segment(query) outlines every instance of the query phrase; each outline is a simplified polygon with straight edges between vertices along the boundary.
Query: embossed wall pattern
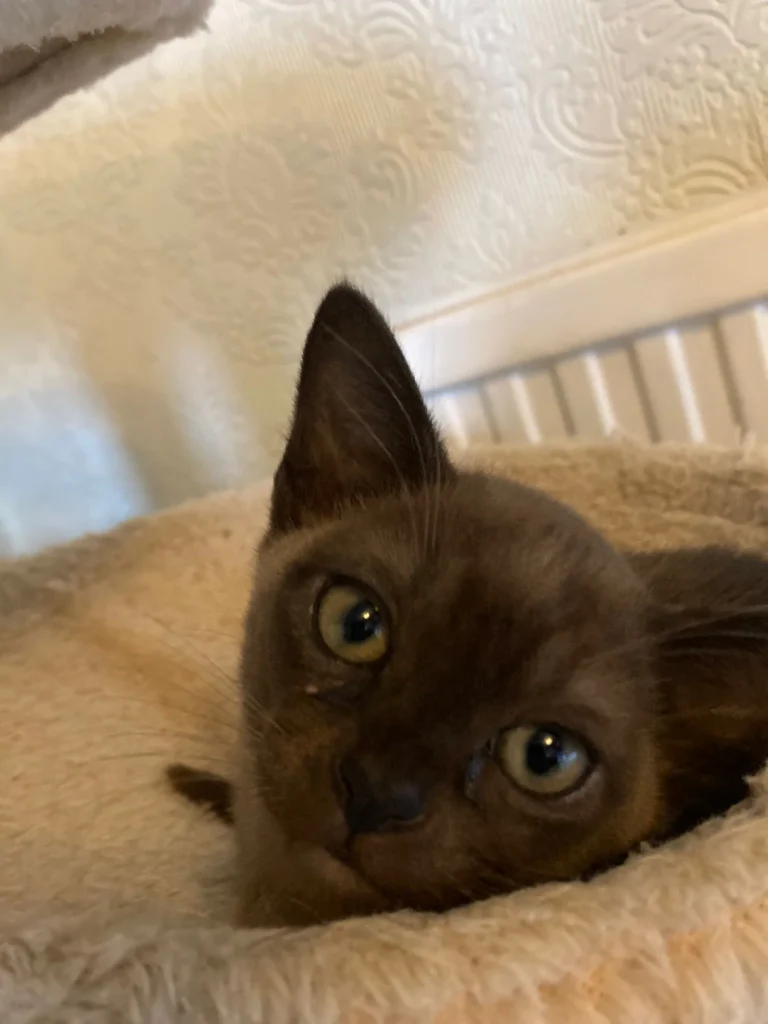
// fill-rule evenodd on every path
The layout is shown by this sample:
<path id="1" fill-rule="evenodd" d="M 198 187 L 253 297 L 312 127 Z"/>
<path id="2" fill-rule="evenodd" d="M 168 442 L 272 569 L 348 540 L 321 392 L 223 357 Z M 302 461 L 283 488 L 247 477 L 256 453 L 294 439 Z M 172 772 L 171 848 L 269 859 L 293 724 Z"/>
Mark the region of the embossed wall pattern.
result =
<path id="1" fill-rule="evenodd" d="M 207 32 L 170 42 L 0 139 L 0 498 L 7 549 L 27 549 L 206 491 L 267 474 L 279 450 L 301 342 L 314 303 L 332 278 L 347 273 L 371 290 L 396 321 L 525 274 L 612 238 L 765 183 L 768 115 L 768 4 L 756 0 L 218 0 Z"/>

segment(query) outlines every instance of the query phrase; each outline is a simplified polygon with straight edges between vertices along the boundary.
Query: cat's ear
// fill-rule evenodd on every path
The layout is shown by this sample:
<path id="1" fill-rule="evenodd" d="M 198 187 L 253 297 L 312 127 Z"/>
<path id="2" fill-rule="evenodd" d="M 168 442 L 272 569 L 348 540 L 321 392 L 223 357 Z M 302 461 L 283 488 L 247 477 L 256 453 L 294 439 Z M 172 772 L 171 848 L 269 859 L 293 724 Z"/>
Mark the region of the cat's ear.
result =
<path id="1" fill-rule="evenodd" d="M 649 634 L 658 679 L 656 732 L 666 775 L 665 823 L 659 835 L 681 833 L 708 817 L 724 812 L 748 794 L 745 779 L 761 769 L 768 753 L 768 561 L 761 556 L 718 547 L 629 556 L 640 576 L 645 580 L 650 596 Z"/>
<path id="2" fill-rule="evenodd" d="M 768 560 L 758 554 L 713 546 L 633 555 L 629 558 L 645 583 L 650 597 L 650 631 L 661 656 L 678 657 L 705 657 L 719 651 L 735 654 L 761 653 L 768 656 Z"/>
<path id="3" fill-rule="evenodd" d="M 415 490 L 444 480 L 453 473 L 447 454 L 400 347 L 383 317 L 369 300 L 347 283 L 332 287 L 320 305 L 305 344 L 291 428 L 282 460 L 275 476 L 270 523 L 271 533 L 283 533 L 332 516 L 346 505 L 406 489 Z"/>

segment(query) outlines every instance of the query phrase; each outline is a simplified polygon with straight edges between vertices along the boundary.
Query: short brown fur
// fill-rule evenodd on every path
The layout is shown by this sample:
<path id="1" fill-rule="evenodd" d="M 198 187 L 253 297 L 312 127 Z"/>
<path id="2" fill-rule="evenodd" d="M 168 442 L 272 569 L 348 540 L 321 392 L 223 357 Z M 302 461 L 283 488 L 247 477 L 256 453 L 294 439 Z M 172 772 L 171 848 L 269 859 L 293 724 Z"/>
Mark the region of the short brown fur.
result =
<path id="1" fill-rule="evenodd" d="M 757 557 L 712 549 L 644 556 L 619 553 L 572 511 L 541 493 L 492 476 L 460 472 L 450 462 L 395 340 L 372 304 L 344 284 L 325 298 L 307 341 L 291 433 L 276 477 L 270 528 L 261 548 L 242 657 L 242 763 L 234 810 L 240 850 L 241 919 L 245 923 L 305 923 L 405 906 L 437 910 L 542 881 L 578 877 L 615 862 L 643 840 L 664 838 L 728 807 L 745 795 L 744 775 L 756 770 L 768 752 L 765 675 L 768 668 L 768 565 Z M 535 797 L 511 783 L 490 751 L 500 730 L 531 724 L 557 725 L 582 737 L 592 754 L 594 768 L 582 786 L 557 799 Z M 386 660 L 375 666 L 350 665 L 330 655 L 317 638 L 312 612 L 324 587 L 337 578 L 355 580 L 379 597 L 389 617 L 391 644 Z M 353 835 L 346 818 L 337 765 L 349 755 L 374 779 L 413 784 L 425 795 L 424 813 L 405 827 Z M 478 783 L 468 796 L 467 769 L 479 763 Z"/>

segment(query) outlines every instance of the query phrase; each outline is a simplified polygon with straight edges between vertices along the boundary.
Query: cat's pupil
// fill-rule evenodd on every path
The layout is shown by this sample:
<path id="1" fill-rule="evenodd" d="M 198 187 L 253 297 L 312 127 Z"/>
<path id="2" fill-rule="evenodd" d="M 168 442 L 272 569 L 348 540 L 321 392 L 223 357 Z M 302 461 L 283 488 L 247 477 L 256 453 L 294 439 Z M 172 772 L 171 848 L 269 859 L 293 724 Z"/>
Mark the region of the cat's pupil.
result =
<path id="1" fill-rule="evenodd" d="M 375 604 L 368 600 L 361 600 L 344 614 L 342 625 L 342 631 L 344 643 L 352 645 L 361 644 L 377 635 L 381 627 L 381 614 Z"/>
<path id="2" fill-rule="evenodd" d="M 569 751 L 563 744 L 560 736 L 555 732 L 542 729 L 533 734 L 528 743 L 526 751 L 526 766 L 531 773 L 537 776 L 546 776 L 565 766 L 569 759 Z"/>

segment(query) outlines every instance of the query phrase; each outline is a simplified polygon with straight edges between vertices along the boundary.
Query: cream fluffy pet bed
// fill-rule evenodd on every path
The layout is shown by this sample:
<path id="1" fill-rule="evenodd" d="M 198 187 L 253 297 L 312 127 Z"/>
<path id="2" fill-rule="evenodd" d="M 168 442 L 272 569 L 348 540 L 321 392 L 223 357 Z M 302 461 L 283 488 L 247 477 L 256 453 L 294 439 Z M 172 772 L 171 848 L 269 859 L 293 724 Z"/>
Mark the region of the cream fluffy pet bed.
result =
<path id="1" fill-rule="evenodd" d="M 654 1022 L 720 1024 L 768 1019 L 768 789 L 759 779 L 749 805 L 664 849 L 648 852 L 592 882 L 541 887 L 439 917 L 404 914 L 301 931 L 235 932 L 226 926 L 232 845 L 231 831 L 165 789 L 161 768 L 174 759 L 222 770 L 231 759 L 236 709 L 234 682 L 239 624 L 249 586 L 251 553 L 263 521 L 264 490 L 207 499 L 0 570 L 0 662 L 3 782 L 0 797 L 0 1018 L 4 1023 L 125 1021 L 392 1024 L 403 1022 Z M 610 446 L 599 448 L 492 450 L 475 457 L 572 503 L 617 543 L 635 548 L 721 543 L 768 551 L 768 459 L 754 454 Z"/>

